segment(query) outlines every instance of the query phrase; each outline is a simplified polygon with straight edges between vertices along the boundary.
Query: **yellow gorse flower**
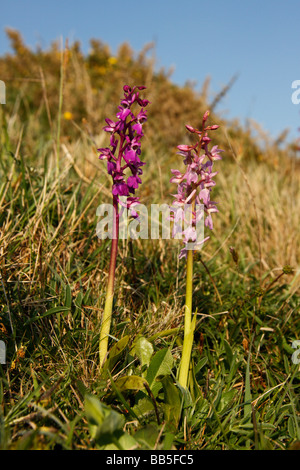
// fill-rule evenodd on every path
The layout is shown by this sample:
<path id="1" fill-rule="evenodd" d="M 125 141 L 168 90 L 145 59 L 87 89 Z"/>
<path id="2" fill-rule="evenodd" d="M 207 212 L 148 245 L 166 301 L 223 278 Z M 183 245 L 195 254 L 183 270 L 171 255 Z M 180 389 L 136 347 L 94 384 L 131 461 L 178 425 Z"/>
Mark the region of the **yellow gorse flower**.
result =
<path id="1" fill-rule="evenodd" d="M 67 111 L 65 112 L 64 112 L 63 116 L 65 120 L 72 120 L 73 118 L 73 114 L 71 112 Z"/>
<path id="2" fill-rule="evenodd" d="M 113 56 L 112 56 L 108 58 L 108 63 L 111 65 L 115 65 L 117 62 L 117 58 Z"/>

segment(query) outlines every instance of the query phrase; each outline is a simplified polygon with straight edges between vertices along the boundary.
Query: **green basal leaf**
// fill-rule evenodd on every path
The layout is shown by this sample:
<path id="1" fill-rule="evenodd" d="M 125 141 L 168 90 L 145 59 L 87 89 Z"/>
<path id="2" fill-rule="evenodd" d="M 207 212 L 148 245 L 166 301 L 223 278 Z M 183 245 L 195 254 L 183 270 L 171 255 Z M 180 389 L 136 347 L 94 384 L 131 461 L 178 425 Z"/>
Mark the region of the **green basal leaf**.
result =
<path id="1" fill-rule="evenodd" d="M 102 424 L 105 416 L 104 411 L 103 405 L 101 403 L 95 396 L 86 394 L 85 399 L 85 412 L 88 420 L 93 426 L 93 424 L 98 426 Z"/>
<path id="2" fill-rule="evenodd" d="M 165 417 L 165 419 L 168 423 L 171 430 L 176 431 L 180 420 L 182 408 L 182 397 L 179 389 L 175 385 L 172 380 L 169 376 L 164 376 L 161 381 L 163 387 L 164 395 L 164 401 L 163 406 Z"/>
<path id="3" fill-rule="evenodd" d="M 112 442 L 116 443 L 123 433 L 123 428 L 125 421 L 124 417 L 120 414 L 107 406 L 102 404 L 97 397 L 90 395 L 85 395 L 85 413 L 88 420 L 90 432 L 93 439 L 100 445 L 106 445 Z"/>
<path id="4" fill-rule="evenodd" d="M 157 425 L 154 423 L 149 423 L 149 424 L 145 426 L 139 430 L 134 434 L 134 438 L 142 445 L 144 449 L 149 449 L 149 450 L 153 449 L 157 441 L 159 433 L 159 429 Z"/>
<path id="5" fill-rule="evenodd" d="M 160 376 L 170 375 L 174 363 L 173 358 L 171 352 L 168 348 L 164 348 L 156 353 L 150 363 L 147 374 L 146 378 L 150 388 L 154 385 L 155 379 Z"/>
<path id="6" fill-rule="evenodd" d="M 108 370 L 112 370 L 112 369 L 117 362 L 121 356 L 129 341 L 129 336 L 124 336 L 123 338 L 113 345 L 109 352 L 108 357 L 102 368 L 103 372 L 108 369 Z"/>
<path id="7" fill-rule="evenodd" d="M 134 356 L 135 354 L 138 358 L 142 366 L 146 365 L 149 366 L 151 358 L 153 354 L 154 350 L 152 343 L 149 342 L 146 338 L 141 336 L 135 342 L 133 347 L 130 352 Z"/>
<path id="8" fill-rule="evenodd" d="M 101 447 L 101 450 L 134 450 L 139 448 L 140 446 L 139 444 L 134 437 L 124 432 L 118 440 L 117 445 L 113 443 L 106 445 L 103 447 Z"/>
<path id="9" fill-rule="evenodd" d="M 129 375 L 131 376 L 127 376 L 119 378 L 115 383 L 116 386 L 121 392 L 127 390 L 141 390 L 145 389 L 145 385 L 146 380 L 141 377 L 133 375 Z"/>

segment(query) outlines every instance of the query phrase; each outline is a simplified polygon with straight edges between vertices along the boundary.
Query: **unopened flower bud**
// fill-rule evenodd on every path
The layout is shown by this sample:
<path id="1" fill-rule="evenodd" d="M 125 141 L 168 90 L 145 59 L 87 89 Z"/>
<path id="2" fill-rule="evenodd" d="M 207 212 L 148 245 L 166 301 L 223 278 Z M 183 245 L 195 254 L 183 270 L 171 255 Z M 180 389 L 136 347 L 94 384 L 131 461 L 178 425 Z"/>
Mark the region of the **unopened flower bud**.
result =
<path id="1" fill-rule="evenodd" d="M 203 122 L 207 122 L 206 121 L 208 118 L 210 114 L 209 110 L 208 110 L 204 113 L 203 118 Z"/>
<path id="2" fill-rule="evenodd" d="M 192 133 L 195 133 L 196 132 L 196 128 L 195 130 L 192 126 L 189 125 L 187 125 L 185 126 L 188 131 Z"/>

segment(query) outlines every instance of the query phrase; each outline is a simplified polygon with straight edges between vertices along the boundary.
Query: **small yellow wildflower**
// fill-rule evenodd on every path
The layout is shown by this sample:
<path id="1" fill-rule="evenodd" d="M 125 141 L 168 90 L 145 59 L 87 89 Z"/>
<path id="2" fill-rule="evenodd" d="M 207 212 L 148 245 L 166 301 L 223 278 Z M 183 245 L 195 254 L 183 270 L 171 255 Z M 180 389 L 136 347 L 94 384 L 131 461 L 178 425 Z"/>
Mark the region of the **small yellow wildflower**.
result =
<path id="1" fill-rule="evenodd" d="M 72 120 L 73 118 L 73 114 L 71 112 L 67 111 L 65 112 L 64 112 L 63 116 L 65 120 Z"/>
<path id="2" fill-rule="evenodd" d="M 98 66 L 96 67 L 96 71 L 97 71 L 99 75 L 105 75 L 107 70 L 108 69 L 104 66 Z"/>
<path id="3" fill-rule="evenodd" d="M 115 65 L 117 62 L 117 58 L 113 56 L 112 56 L 108 58 L 108 63 L 111 65 Z"/>

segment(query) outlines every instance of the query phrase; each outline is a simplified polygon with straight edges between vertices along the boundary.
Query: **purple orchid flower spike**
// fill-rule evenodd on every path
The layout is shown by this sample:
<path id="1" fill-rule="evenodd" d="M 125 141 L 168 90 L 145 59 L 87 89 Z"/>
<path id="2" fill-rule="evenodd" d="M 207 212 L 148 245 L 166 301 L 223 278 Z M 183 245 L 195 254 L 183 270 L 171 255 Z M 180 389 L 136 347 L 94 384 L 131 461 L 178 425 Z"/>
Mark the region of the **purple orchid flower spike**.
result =
<path id="1" fill-rule="evenodd" d="M 143 136 L 143 125 L 147 119 L 146 107 L 149 103 L 149 101 L 140 97 L 140 91 L 144 90 L 145 86 L 136 86 L 132 88 L 126 84 L 123 88 L 124 94 L 116 115 L 117 120 L 106 119 L 106 126 L 102 129 L 111 134 L 109 147 L 97 149 L 100 153 L 99 158 L 107 161 L 107 169 L 108 173 L 112 178 L 113 214 L 113 231 L 108 282 L 105 305 L 101 324 L 99 349 L 100 367 L 102 367 L 107 355 L 108 343 L 111 322 L 113 303 L 116 262 L 118 249 L 119 227 L 119 204 L 122 210 L 127 209 L 133 218 L 139 218 L 135 208 L 139 202 L 139 198 L 135 196 L 135 192 L 142 182 L 141 175 L 143 174 L 142 167 L 146 164 L 140 160 L 141 152 L 141 140 Z M 133 105 L 141 107 L 136 116 L 132 110 Z"/>
<path id="2" fill-rule="evenodd" d="M 180 251 L 179 259 L 186 258 L 186 294 L 184 324 L 184 336 L 181 361 L 178 380 L 183 389 L 187 388 L 191 354 L 196 320 L 196 315 L 192 315 L 193 277 L 193 255 L 195 250 L 199 249 L 210 237 L 205 237 L 201 230 L 198 238 L 197 221 L 204 221 L 204 225 L 212 230 L 213 226 L 212 214 L 217 211 L 216 203 L 210 197 L 212 189 L 216 184 L 213 179 L 217 172 L 213 171 L 214 161 L 221 159 L 221 151 L 216 144 L 209 150 L 210 139 L 208 132 L 218 129 L 218 125 L 207 126 L 206 122 L 209 116 L 209 110 L 203 115 L 201 131 L 189 125 L 185 126 L 189 132 L 197 136 L 198 140 L 194 145 L 178 145 L 178 154 L 184 158 L 183 162 L 186 168 L 185 173 L 175 169 L 171 169 L 172 175 L 170 182 L 177 184 L 177 193 L 171 209 L 173 213 L 170 218 L 174 221 L 173 235 L 182 235 L 185 247 Z M 186 223 L 185 213 L 187 205 L 189 212 L 188 224 L 183 230 L 179 223 L 181 216 Z"/>
<path id="3" fill-rule="evenodd" d="M 202 129 L 198 130 L 189 125 L 185 125 L 187 130 L 198 137 L 198 141 L 193 145 L 178 145 L 178 154 L 183 157 L 186 168 L 185 172 L 181 172 L 176 169 L 171 169 L 173 175 L 169 182 L 178 184 L 178 192 L 174 197 L 173 208 L 193 203 L 194 207 L 194 214 L 190 226 L 195 227 L 197 220 L 197 207 L 203 205 L 205 215 L 204 224 L 212 230 L 213 226 L 212 213 L 217 212 L 216 203 L 210 200 L 210 196 L 211 190 L 216 184 L 213 179 L 217 172 L 213 171 L 213 162 L 221 159 L 220 153 L 224 152 L 215 145 L 209 150 L 210 137 L 208 136 L 208 132 L 218 129 L 219 125 L 206 126 L 206 122 L 209 116 L 209 111 L 206 111 L 202 120 Z M 186 245 L 189 241 L 188 234 L 193 232 L 187 229 L 181 232 L 184 236 L 183 240 Z M 196 241 L 194 248 L 200 247 L 209 237 L 204 238 L 206 239 Z M 181 249 L 180 258 L 187 256 L 187 246 Z M 194 242 L 192 235 L 189 239 Z"/>
<path id="4" fill-rule="evenodd" d="M 116 115 L 118 121 L 114 121 L 108 118 L 105 120 L 107 125 L 102 129 L 111 134 L 110 147 L 97 149 L 100 153 L 99 158 L 103 160 L 107 160 L 107 168 L 108 174 L 112 176 L 113 182 L 112 193 L 116 198 L 120 203 L 119 196 L 131 196 L 135 194 L 135 191 L 141 183 L 142 167 L 145 163 L 140 160 L 141 150 L 141 140 L 143 136 L 143 125 L 147 119 L 147 113 L 144 108 L 149 104 L 149 101 L 140 97 L 140 91 L 146 88 L 143 86 L 136 86 L 132 88 L 126 84 L 123 88 L 124 92 L 124 98 L 122 99 Z M 136 197 L 129 197 L 128 202 L 127 209 L 130 210 L 132 206 L 140 200 Z M 131 109 L 135 102 L 138 105 L 142 108 L 136 116 L 134 114 Z M 130 169 L 131 175 L 126 175 L 126 169 Z M 136 214 L 133 210 L 131 214 Z"/>

